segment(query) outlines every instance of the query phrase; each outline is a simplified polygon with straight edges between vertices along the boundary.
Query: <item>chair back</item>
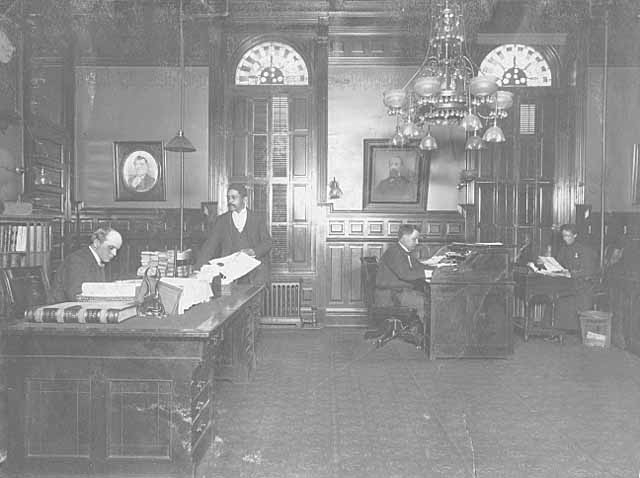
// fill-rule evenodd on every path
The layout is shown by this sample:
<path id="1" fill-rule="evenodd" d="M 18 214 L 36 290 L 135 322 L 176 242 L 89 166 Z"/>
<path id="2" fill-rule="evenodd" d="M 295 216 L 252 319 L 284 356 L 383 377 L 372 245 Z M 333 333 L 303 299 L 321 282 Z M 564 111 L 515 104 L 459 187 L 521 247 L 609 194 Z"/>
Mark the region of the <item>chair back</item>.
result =
<path id="1" fill-rule="evenodd" d="M 366 307 L 369 308 L 373 306 L 375 301 L 375 294 L 376 276 L 378 265 L 378 258 L 374 256 L 361 257 L 364 293 L 364 302 Z"/>
<path id="2" fill-rule="evenodd" d="M 8 287 L 8 293 L 11 312 L 9 319 L 20 320 L 23 318 L 25 309 L 32 306 L 39 306 L 49 303 L 50 293 L 50 287 L 48 279 L 42 266 L 33 266 L 2 269 L 2 278 L 4 278 Z"/>

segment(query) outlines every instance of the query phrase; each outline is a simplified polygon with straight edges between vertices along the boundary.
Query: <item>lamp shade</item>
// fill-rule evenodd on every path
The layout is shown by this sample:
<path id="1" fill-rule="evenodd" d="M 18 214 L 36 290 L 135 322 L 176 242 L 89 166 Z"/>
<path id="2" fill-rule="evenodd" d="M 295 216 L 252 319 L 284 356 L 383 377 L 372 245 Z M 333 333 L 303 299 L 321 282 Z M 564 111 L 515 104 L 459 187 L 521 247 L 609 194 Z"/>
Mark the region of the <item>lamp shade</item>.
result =
<path id="1" fill-rule="evenodd" d="M 413 89 L 419 96 L 424 97 L 434 96 L 440 93 L 441 87 L 441 80 L 436 77 L 420 77 L 414 82 Z"/>
<path id="2" fill-rule="evenodd" d="M 506 140 L 504 133 L 500 127 L 495 125 L 487 129 L 483 137 L 484 141 L 498 143 L 505 142 Z"/>
<path id="3" fill-rule="evenodd" d="M 405 139 L 403 135 L 402 135 L 398 130 L 395 135 L 392 137 L 390 142 L 392 146 L 399 147 L 404 146 L 405 142 Z"/>
<path id="4" fill-rule="evenodd" d="M 407 94 L 403 89 L 392 89 L 383 93 L 383 100 L 385 105 L 389 108 L 401 108 L 405 102 Z"/>
<path id="5" fill-rule="evenodd" d="M 470 91 L 472 95 L 480 97 L 487 96 L 491 95 L 496 92 L 498 88 L 497 79 L 494 75 L 483 75 L 473 78 L 470 83 Z"/>
<path id="6" fill-rule="evenodd" d="M 410 122 L 403 127 L 402 132 L 403 136 L 408 139 L 415 139 L 419 138 L 421 134 L 421 130 L 414 123 Z"/>
<path id="7" fill-rule="evenodd" d="M 473 151 L 481 150 L 485 148 L 485 145 L 483 141 L 479 136 L 475 135 L 469 137 L 466 143 L 465 148 L 466 150 Z"/>
<path id="8" fill-rule="evenodd" d="M 430 132 L 424 136 L 420 142 L 419 147 L 422 150 L 429 151 L 433 151 L 438 149 L 437 141 L 436 140 L 434 136 L 432 136 Z"/>
<path id="9" fill-rule="evenodd" d="M 195 152 L 196 150 L 192 143 L 185 137 L 183 131 L 179 130 L 177 134 L 173 137 L 165 147 L 165 150 L 173 152 Z"/>
<path id="10" fill-rule="evenodd" d="M 460 123 L 460 126 L 466 131 L 473 131 L 480 130 L 483 126 L 481 121 L 479 117 L 473 113 L 469 112 L 463 118 Z"/>

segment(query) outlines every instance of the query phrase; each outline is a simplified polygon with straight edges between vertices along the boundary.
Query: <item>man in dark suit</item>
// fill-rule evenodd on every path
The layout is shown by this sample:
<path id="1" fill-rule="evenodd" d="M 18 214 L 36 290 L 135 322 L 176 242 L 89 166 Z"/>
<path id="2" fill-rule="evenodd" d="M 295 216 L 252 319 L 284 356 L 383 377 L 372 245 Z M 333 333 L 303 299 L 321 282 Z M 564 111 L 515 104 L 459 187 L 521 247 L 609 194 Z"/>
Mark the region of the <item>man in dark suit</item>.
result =
<path id="1" fill-rule="evenodd" d="M 265 219 L 246 208 L 247 192 L 246 187 L 242 184 L 234 183 L 229 186 L 227 192 L 228 212 L 216 217 L 211 227 L 211 234 L 202 246 L 195 265 L 196 270 L 213 258 L 226 256 L 241 251 L 261 261 L 260 265 L 245 276 L 241 278 L 239 282 L 255 284 L 264 284 L 270 281 L 270 252 L 272 245 L 272 240 L 267 228 Z"/>
<path id="2" fill-rule="evenodd" d="M 375 188 L 373 199 L 379 201 L 392 202 L 396 201 L 407 202 L 415 201 L 417 198 L 417 184 L 414 177 L 412 178 L 409 170 L 407 170 L 401 157 L 397 156 L 393 156 L 388 162 L 389 172 L 388 177 L 380 181 Z"/>
<path id="3" fill-rule="evenodd" d="M 377 271 L 376 278 L 375 305 L 380 306 L 405 306 L 415 308 L 422 322 L 426 319 L 424 290 L 425 284 L 425 266 L 419 261 L 415 252 L 418 242 L 419 230 L 415 225 L 407 224 L 401 224 L 398 231 L 398 242 L 389 246 L 380 259 Z"/>
<path id="4" fill-rule="evenodd" d="M 132 189 L 138 192 L 146 192 L 153 188 L 157 180 L 152 175 L 148 174 L 149 170 L 148 159 L 142 156 L 136 156 L 133 161 L 135 175 L 130 175 L 127 179 L 127 185 Z"/>
<path id="5" fill-rule="evenodd" d="M 106 281 L 104 266 L 114 258 L 122 244 L 122 238 L 119 232 L 114 229 L 97 229 L 91 236 L 91 242 L 88 247 L 83 247 L 66 257 L 55 273 L 52 289 L 52 295 L 55 302 L 75 301 L 77 295 L 81 293 L 83 282 L 102 282 Z"/>
<path id="6" fill-rule="evenodd" d="M 570 272 L 573 280 L 576 293 L 576 306 L 578 313 L 583 311 L 592 309 L 593 303 L 594 286 L 599 272 L 598 255 L 593 249 L 577 240 L 578 233 L 575 225 L 571 224 L 564 224 L 560 229 L 564 243 L 560 249 L 557 256 L 557 261 Z M 575 322 L 571 328 L 577 328 L 577 322 Z"/>

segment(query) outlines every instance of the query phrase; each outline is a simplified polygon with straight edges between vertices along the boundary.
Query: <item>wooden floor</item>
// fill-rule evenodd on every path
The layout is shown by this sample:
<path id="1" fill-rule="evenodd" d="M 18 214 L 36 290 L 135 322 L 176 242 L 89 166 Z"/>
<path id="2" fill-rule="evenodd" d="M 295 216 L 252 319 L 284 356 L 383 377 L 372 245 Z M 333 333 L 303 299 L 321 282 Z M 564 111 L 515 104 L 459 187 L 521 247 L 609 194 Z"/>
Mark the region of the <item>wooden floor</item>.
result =
<path id="1" fill-rule="evenodd" d="M 332 477 L 429 478 L 506 478 L 637 477 L 640 469 L 640 359 L 623 351 L 586 348 L 571 336 L 564 345 L 535 339 L 525 343 L 517 339 L 514 356 L 506 360 L 426 360 L 422 351 L 402 342 L 392 342 L 378 351 L 362 338 L 362 329 L 328 328 L 320 329 L 267 329 L 262 332 L 259 369 L 249 385 L 235 385 L 222 381 L 218 396 L 217 441 L 195 475 L 199 478 L 326 478 Z"/>

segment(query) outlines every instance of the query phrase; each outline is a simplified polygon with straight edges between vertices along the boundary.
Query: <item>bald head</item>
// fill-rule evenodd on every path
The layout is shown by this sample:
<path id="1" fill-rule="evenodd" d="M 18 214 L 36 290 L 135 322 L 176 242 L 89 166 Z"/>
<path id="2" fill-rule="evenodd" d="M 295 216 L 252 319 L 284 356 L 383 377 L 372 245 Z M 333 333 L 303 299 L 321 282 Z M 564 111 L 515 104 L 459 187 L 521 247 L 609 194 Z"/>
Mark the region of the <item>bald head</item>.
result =
<path id="1" fill-rule="evenodd" d="M 114 229 L 108 228 L 106 229 L 97 229 L 92 235 L 92 242 L 90 246 L 96 253 L 103 263 L 110 262 L 115 257 L 123 242 L 122 237 L 119 232 Z"/>

